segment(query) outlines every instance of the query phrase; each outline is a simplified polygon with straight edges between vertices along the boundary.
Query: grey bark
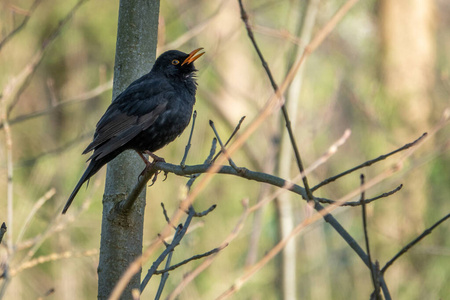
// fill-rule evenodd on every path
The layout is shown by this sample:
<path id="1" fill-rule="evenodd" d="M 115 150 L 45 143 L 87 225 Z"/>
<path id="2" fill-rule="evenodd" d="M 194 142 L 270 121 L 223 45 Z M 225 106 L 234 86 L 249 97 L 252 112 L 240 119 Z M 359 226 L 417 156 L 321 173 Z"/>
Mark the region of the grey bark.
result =
<path id="1" fill-rule="evenodd" d="M 108 164 L 105 187 L 105 193 L 103 197 L 103 211 L 99 266 L 98 271 L 98 299 L 107 299 L 115 285 L 131 262 L 142 253 L 142 241 L 145 201 L 145 189 L 139 196 L 133 207 L 127 213 L 117 214 L 113 208 L 117 202 L 124 200 L 131 189 L 136 183 L 139 175 L 144 168 L 144 164 L 134 151 L 126 151 Z M 149 71 L 155 60 L 158 27 L 159 9 L 159 0 L 120 0 L 114 75 L 113 99 L 133 81 Z M 140 281 L 139 272 L 129 283 L 120 299 L 132 299 L 131 289 L 139 289 Z"/>

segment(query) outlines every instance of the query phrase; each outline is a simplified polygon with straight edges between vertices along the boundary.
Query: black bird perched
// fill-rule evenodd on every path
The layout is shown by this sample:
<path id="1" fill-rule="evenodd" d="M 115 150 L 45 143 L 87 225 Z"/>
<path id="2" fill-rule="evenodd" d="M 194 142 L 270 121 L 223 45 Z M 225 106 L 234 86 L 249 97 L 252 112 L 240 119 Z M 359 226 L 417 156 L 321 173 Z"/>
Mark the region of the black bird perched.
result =
<path id="1" fill-rule="evenodd" d="M 159 56 L 150 72 L 133 82 L 113 101 L 97 124 L 93 140 L 84 151 L 83 154 L 93 151 L 89 164 L 66 203 L 62 213 L 66 213 L 74 198 L 83 184 L 106 164 L 126 149 L 135 149 L 148 166 L 148 160 L 141 154 L 146 151 L 154 152 L 171 142 L 184 131 L 190 121 L 195 102 L 196 84 L 194 76 L 196 71 L 193 62 L 205 53 L 198 53 L 204 48 L 199 48 L 187 54 L 176 50 L 167 51 Z"/>

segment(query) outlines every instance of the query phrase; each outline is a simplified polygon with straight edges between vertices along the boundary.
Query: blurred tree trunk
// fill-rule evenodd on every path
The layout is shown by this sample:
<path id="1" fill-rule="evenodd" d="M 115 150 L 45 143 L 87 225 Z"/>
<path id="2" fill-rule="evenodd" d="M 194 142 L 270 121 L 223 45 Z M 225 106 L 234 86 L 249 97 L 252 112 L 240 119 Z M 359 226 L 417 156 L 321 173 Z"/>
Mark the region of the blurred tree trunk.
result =
<path id="1" fill-rule="evenodd" d="M 380 6 L 380 26 L 383 55 L 383 81 L 388 95 L 397 101 L 402 120 L 416 133 L 420 132 L 425 129 L 430 115 L 431 105 L 429 93 L 434 84 L 435 47 L 434 0 L 398 0 L 394 1 L 382 0 Z"/>
<path id="2" fill-rule="evenodd" d="M 380 25 L 382 48 L 382 67 L 383 81 L 389 100 L 394 101 L 398 113 L 397 117 L 401 120 L 400 135 L 406 138 L 399 142 L 418 136 L 428 129 L 428 121 L 431 114 L 432 104 L 430 92 L 433 88 L 434 82 L 435 48 L 434 0 L 425 1 L 421 0 L 382 0 L 380 6 Z M 409 178 L 404 192 L 409 200 L 415 203 L 409 203 L 410 210 L 405 209 L 405 215 L 413 219 L 417 231 L 422 227 L 422 214 L 425 203 L 425 193 L 426 173 L 423 169 Z"/>
<path id="3" fill-rule="evenodd" d="M 393 105 L 396 109 L 396 114 L 392 116 L 400 120 L 401 126 L 397 126 L 395 135 L 401 137 L 400 144 L 409 139 L 417 137 L 429 128 L 428 123 L 431 114 L 432 104 L 430 93 L 434 84 L 435 47 L 434 0 L 381 0 L 380 5 L 380 26 L 382 49 L 382 79 L 387 96 L 386 101 L 393 101 Z M 424 167 L 411 173 L 406 180 L 402 195 L 407 202 L 396 203 L 397 207 L 390 206 L 389 211 L 384 211 L 383 231 L 399 240 L 403 240 L 409 237 L 403 228 L 409 228 L 418 233 L 424 228 L 423 220 L 427 201 L 427 171 Z M 406 275 L 413 280 L 414 273 L 405 274 L 402 267 L 395 270 L 390 274 L 392 283 L 397 282 Z M 398 287 L 390 287 L 395 291 Z M 427 150 L 422 147 L 421 151 Z"/>
<path id="4" fill-rule="evenodd" d="M 145 166 L 134 151 L 126 151 L 108 164 L 103 203 L 103 212 L 99 267 L 98 268 L 98 299 L 107 299 L 122 274 L 133 260 L 142 254 L 142 238 L 145 203 L 145 191 L 143 191 L 129 213 L 121 218 L 110 218 L 110 212 L 118 201 L 124 200 L 131 189 L 137 182 L 138 176 Z M 113 99 L 133 81 L 149 71 L 155 59 L 157 40 L 159 9 L 159 0 L 121 0 L 120 2 L 114 74 Z M 131 289 L 139 289 L 140 281 L 140 276 L 138 272 L 129 283 L 123 294 L 121 299 L 132 299 Z"/>

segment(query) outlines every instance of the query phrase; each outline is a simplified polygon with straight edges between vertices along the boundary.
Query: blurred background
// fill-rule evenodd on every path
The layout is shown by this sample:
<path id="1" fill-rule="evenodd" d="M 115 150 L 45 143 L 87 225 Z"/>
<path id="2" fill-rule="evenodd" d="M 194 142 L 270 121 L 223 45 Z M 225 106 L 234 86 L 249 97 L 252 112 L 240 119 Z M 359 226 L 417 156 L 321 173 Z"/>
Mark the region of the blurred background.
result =
<path id="1" fill-rule="evenodd" d="M 118 12 L 118 1 L 91 0 L 82 4 L 48 45 L 48 38 L 77 2 L 49 0 L 5 0 L 0 3 L 0 41 L 27 19 L 26 25 L 0 47 L 1 128 L 0 133 L 0 222 L 7 222 L 8 231 L 2 241 L 0 261 L 8 263 L 11 277 L 4 299 L 91 299 L 97 296 L 97 269 L 105 169 L 93 177 L 88 188 L 81 191 L 67 215 L 59 216 L 63 205 L 86 166 L 86 158 L 80 154 L 90 141 L 97 122 L 111 101 Z M 450 2 L 442 0 L 370 0 L 357 3 L 306 62 L 285 95 L 300 152 L 307 168 L 350 128 L 352 135 L 327 162 L 311 172 L 308 178 L 312 186 L 331 176 L 412 142 L 426 132 L 432 133 L 425 143 L 406 160 L 399 171 L 367 192 L 367 199 L 405 185 L 399 192 L 368 205 L 368 227 L 373 258 L 382 266 L 405 245 L 450 211 L 450 132 L 448 123 L 439 122 L 450 105 Z M 168 1 L 161 1 L 158 55 L 168 49 L 178 49 L 185 52 L 204 46 L 206 54 L 195 63 L 198 71 L 197 121 L 187 164 L 201 164 L 208 155 L 213 134 L 208 122 L 213 120 L 223 140 L 227 139 L 242 116 L 246 116 L 243 128 L 256 116 L 273 93 L 272 87 L 250 42 L 241 19 L 237 1 Z M 290 252 L 279 255 L 242 286 L 234 299 L 367 299 L 373 290 L 369 270 L 331 227 L 321 220 L 309 226 L 288 245 Z M 248 217 L 241 232 L 204 272 L 180 294 L 179 299 L 214 299 L 229 287 L 247 268 L 261 259 L 289 230 L 313 212 L 300 197 L 285 193 Z M 341 1 L 253 1 L 244 1 L 256 38 L 277 82 L 281 83 L 298 54 L 345 2 Z M 243 213 L 241 201 L 247 198 L 251 205 L 275 191 L 273 187 L 227 175 L 217 175 L 194 203 L 199 212 L 217 203 L 217 210 L 195 222 L 194 227 L 174 253 L 173 263 L 218 247 L 233 229 Z M 447 221 L 395 263 L 386 273 L 386 281 L 393 299 L 446 299 L 450 293 L 450 227 Z M 283 121 L 278 111 L 269 117 L 233 157 L 237 165 L 289 179 L 299 174 L 287 143 Z M 170 174 L 166 181 L 159 180 L 148 190 L 144 236 L 144 250 L 165 224 L 160 204 L 164 202 L 169 214 L 178 207 L 180 194 L 187 179 Z M 336 200 L 358 187 L 361 172 L 370 180 L 396 163 L 402 153 L 317 190 L 314 195 Z M 343 207 L 332 213 L 361 246 L 364 242 L 360 208 Z M 187 130 L 180 138 L 156 153 L 172 163 L 180 163 L 188 137 Z M 171 273 L 166 288 L 167 294 L 200 262 L 194 261 Z M 144 292 L 142 299 L 152 299 L 159 281 L 154 278 Z M 33 71 L 24 84 L 14 85 L 22 80 L 31 67 Z M 7 183 L 13 170 L 13 190 Z M 8 196 L 14 203 L 8 214 Z M 151 264 L 151 259 L 143 268 L 144 272 Z"/>

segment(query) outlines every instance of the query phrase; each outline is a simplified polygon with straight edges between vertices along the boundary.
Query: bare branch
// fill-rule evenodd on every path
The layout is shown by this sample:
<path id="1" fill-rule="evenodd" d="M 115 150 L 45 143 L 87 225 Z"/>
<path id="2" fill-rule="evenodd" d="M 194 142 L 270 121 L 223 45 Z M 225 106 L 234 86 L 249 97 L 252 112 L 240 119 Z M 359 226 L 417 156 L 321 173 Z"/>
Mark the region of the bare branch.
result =
<path id="1" fill-rule="evenodd" d="M 184 265 L 194 260 L 196 260 L 209 256 L 218 252 L 225 248 L 228 245 L 224 245 L 224 246 L 219 247 L 211 250 L 202 254 L 195 255 L 177 264 L 170 266 L 172 267 L 167 267 L 164 269 L 155 271 L 155 275 L 163 274 L 176 269 L 183 265 Z"/>
<path id="2" fill-rule="evenodd" d="M 228 160 L 230 165 L 238 172 L 240 172 L 240 168 L 236 165 L 228 154 L 224 145 L 221 140 L 219 135 L 212 120 L 210 120 L 209 123 L 214 132 L 215 135 L 221 147 L 221 151 L 225 156 Z"/>
<path id="3" fill-rule="evenodd" d="M 1 244 L 4 234 L 6 233 L 7 229 L 5 222 L 3 222 L 0 228 L 0 242 Z"/>
<path id="4" fill-rule="evenodd" d="M 414 141 L 410 143 L 408 143 L 401 147 L 387 154 L 382 155 L 374 159 L 365 162 L 355 167 L 329 178 L 323 181 L 312 188 L 310 190 L 314 191 L 325 185 L 330 183 L 344 176 L 362 168 L 366 167 L 385 159 L 399 152 L 403 151 L 412 147 L 415 145 L 425 137 L 427 136 L 427 133 L 423 133 L 419 138 Z"/>
<path id="5" fill-rule="evenodd" d="M 205 164 L 210 165 L 213 160 L 213 157 L 216 151 L 217 139 L 215 138 L 213 138 L 211 146 L 209 155 L 208 156 L 204 162 Z M 187 191 L 188 189 L 189 191 L 191 187 L 194 182 L 201 174 L 193 174 L 189 180 L 186 184 Z"/>
<path id="6" fill-rule="evenodd" d="M 230 136 L 224 146 L 226 147 L 235 135 L 236 135 L 240 128 L 245 118 L 245 116 L 243 116 L 238 123 L 238 124 L 235 128 Z M 216 160 L 218 156 L 222 153 L 222 150 L 220 150 L 216 155 L 213 160 L 214 161 Z"/>
<path id="7" fill-rule="evenodd" d="M 164 287 L 169 275 L 168 271 L 167 273 L 162 274 L 161 280 L 157 292 L 155 296 L 155 300 L 159 300 L 163 291 Z M 173 251 L 170 251 L 168 255 L 166 260 L 166 264 L 165 268 L 169 268 L 173 254 Z M 170 245 L 166 245 L 167 248 Z"/>
<path id="8" fill-rule="evenodd" d="M 362 209 L 363 232 L 364 232 L 366 251 L 367 255 L 367 259 L 369 263 L 369 267 L 372 280 L 374 287 L 374 295 L 376 300 L 380 299 L 380 286 L 378 276 L 373 264 L 372 261 L 369 242 L 369 238 L 367 228 L 367 216 L 366 209 L 365 194 L 365 190 L 361 190 L 361 196 L 360 201 Z M 365 178 L 363 174 L 361 174 L 360 177 L 361 182 L 361 186 L 364 186 Z"/>
<path id="9" fill-rule="evenodd" d="M 365 204 L 369 203 L 382 198 L 385 198 L 392 195 L 402 189 L 403 185 L 404 184 L 400 184 L 399 186 L 394 189 L 390 191 L 377 196 L 372 198 L 366 199 L 364 201 Z M 361 205 L 361 201 L 354 201 L 352 202 L 346 202 L 341 205 L 342 206 L 359 206 Z M 321 203 L 332 204 L 336 202 L 334 201 L 329 201 L 328 199 L 320 198 L 317 200 Z"/>
<path id="10" fill-rule="evenodd" d="M 194 129 L 196 119 L 197 115 L 197 111 L 195 110 L 193 114 L 192 121 L 192 125 L 189 137 L 188 142 L 185 147 L 185 152 L 181 162 L 180 163 L 180 164 L 182 167 L 185 166 L 185 162 L 187 158 L 187 156 L 191 146 L 191 141 Z"/>
<path id="11" fill-rule="evenodd" d="M 171 224 L 169 217 L 168 218 L 167 212 L 163 203 L 161 201 L 161 206 L 163 210 L 163 214 L 167 223 L 170 224 Z M 172 228 L 176 229 L 175 227 Z"/>
<path id="12" fill-rule="evenodd" d="M 19 273 L 27 269 L 29 269 L 41 264 L 54 261 L 71 258 L 94 256 L 98 255 L 99 251 L 98 249 L 92 249 L 88 250 L 79 252 L 68 251 L 61 253 L 53 253 L 49 255 L 44 256 L 40 256 L 35 259 L 26 262 L 21 264 L 17 267 L 10 270 L 10 275 L 15 276 Z"/>
<path id="13" fill-rule="evenodd" d="M 207 209 L 202 212 L 197 213 L 196 212 L 194 216 L 197 217 L 201 217 L 205 216 L 214 210 L 217 206 L 216 204 L 215 204 L 211 206 Z"/>
<path id="14" fill-rule="evenodd" d="M 415 239 L 409 243 L 398 252 L 392 259 L 387 262 L 385 266 L 380 270 L 381 274 L 384 274 L 391 265 L 399 258 L 411 248 L 425 237 L 431 233 L 435 228 L 445 221 L 450 218 L 450 214 L 448 214 L 442 218 L 430 227 L 427 229 L 420 235 Z"/>
<path id="15" fill-rule="evenodd" d="M 160 171 L 155 168 L 156 164 L 152 163 L 145 171 L 143 175 L 139 177 L 138 182 L 128 195 L 126 199 L 117 203 L 114 210 L 109 213 L 114 214 L 126 214 L 130 209 L 134 203 L 137 199 L 141 192 L 146 186 L 147 182 L 156 174 Z"/>

